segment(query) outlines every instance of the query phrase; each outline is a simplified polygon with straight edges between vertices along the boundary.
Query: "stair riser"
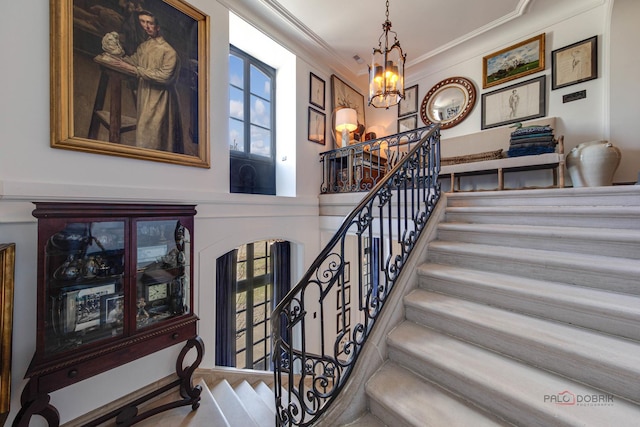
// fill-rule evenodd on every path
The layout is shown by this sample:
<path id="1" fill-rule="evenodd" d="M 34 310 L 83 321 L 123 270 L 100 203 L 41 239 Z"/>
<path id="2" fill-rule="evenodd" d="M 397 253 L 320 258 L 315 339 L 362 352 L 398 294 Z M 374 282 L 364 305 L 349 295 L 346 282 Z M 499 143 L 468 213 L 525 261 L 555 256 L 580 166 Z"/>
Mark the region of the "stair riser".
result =
<path id="1" fill-rule="evenodd" d="M 578 302 L 570 302 L 564 303 L 552 294 L 544 295 L 544 296 L 528 294 L 503 288 L 492 288 L 489 284 L 483 285 L 448 276 L 442 277 L 425 273 L 419 275 L 419 286 L 423 289 L 460 297 L 473 301 L 483 303 L 513 311 L 567 323 L 626 338 L 640 341 L 640 317 L 636 314 L 615 312 L 606 307 L 595 308 L 591 306 L 582 305 Z"/>
<path id="2" fill-rule="evenodd" d="M 386 406 L 380 402 L 373 398 L 369 397 L 369 407 L 370 412 L 383 422 L 386 426 L 411 427 L 420 427 L 420 425 L 412 424 L 405 421 L 402 417 L 403 414 L 395 411 L 393 407 Z"/>
<path id="3" fill-rule="evenodd" d="M 565 263 L 560 263 L 553 259 L 536 259 L 532 257 L 528 259 L 508 258 L 485 252 L 471 253 L 430 246 L 428 256 L 429 262 L 460 266 L 466 268 L 483 270 L 523 277 L 545 280 L 595 288 L 636 295 L 640 295 L 640 286 L 638 286 L 638 272 L 618 271 L 603 266 Z"/>
<path id="4" fill-rule="evenodd" d="M 467 193 L 447 194 L 448 206 L 456 207 L 461 206 L 579 206 L 640 206 L 640 186 L 625 186 L 623 187 L 610 187 L 542 190 L 538 191 L 510 191 L 507 198 L 504 192 Z"/>
<path id="5" fill-rule="evenodd" d="M 497 233 L 489 231 L 449 230 L 445 229 L 438 229 L 438 239 L 445 241 L 455 241 L 468 243 L 489 244 L 504 246 L 546 250 L 565 251 L 577 253 L 640 259 L 640 240 L 636 242 L 596 241 L 596 245 L 589 237 L 579 238 L 564 236 L 533 236 L 525 234 L 517 234 Z"/>
<path id="6" fill-rule="evenodd" d="M 465 375 L 460 375 L 455 371 L 451 370 L 434 360 L 427 358 L 418 359 L 396 347 L 389 347 L 389 359 L 417 373 L 451 391 L 477 404 L 490 412 L 511 422 L 515 425 L 524 425 L 522 420 L 526 420 L 526 427 L 571 427 L 571 423 L 560 420 L 552 413 L 541 412 L 526 402 L 513 397 L 506 393 L 497 391 L 492 387 Z"/>
<path id="7" fill-rule="evenodd" d="M 623 367 L 617 366 L 611 361 L 591 355 L 579 354 L 573 351 L 569 343 L 563 346 L 557 346 L 545 345 L 544 339 L 536 340 L 520 335 L 517 331 L 509 332 L 499 331 L 482 324 L 482 319 L 474 321 L 453 316 L 439 310 L 419 309 L 410 306 L 406 308 L 407 319 L 417 323 L 476 344 L 505 355 L 521 360 L 538 367 L 567 376 L 594 387 L 599 388 L 640 403 L 640 390 L 637 386 L 638 372 L 631 369 L 627 370 Z"/>
<path id="8" fill-rule="evenodd" d="M 445 221 L 452 222 L 491 224 L 528 225 L 607 228 L 640 230 L 640 214 L 626 215 L 605 214 L 601 215 L 594 214 L 590 215 L 580 215 L 560 213 L 550 208 L 549 212 L 524 212 L 518 211 L 510 212 L 506 210 L 499 210 L 488 212 L 458 211 L 454 212 L 448 211 L 445 215 Z"/>
<path id="9" fill-rule="evenodd" d="M 421 427 L 428 426 L 467 427 L 502 427 L 506 425 L 504 421 L 483 412 L 468 402 L 450 394 L 441 388 L 410 371 L 392 363 L 387 363 L 367 382 L 365 387 L 369 402 L 370 411 L 383 421 L 389 426 L 404 426 Z"/>

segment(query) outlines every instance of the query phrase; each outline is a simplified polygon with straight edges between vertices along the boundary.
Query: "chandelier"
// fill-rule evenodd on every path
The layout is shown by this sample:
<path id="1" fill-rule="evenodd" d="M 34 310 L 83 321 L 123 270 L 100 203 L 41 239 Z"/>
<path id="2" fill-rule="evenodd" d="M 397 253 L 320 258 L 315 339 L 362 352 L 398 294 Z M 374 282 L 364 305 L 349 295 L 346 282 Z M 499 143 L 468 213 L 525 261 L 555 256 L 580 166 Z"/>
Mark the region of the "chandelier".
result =
<path id="1" fill-rule="evenodd" d="M 386 1 L 386 19 L 382 26 L 383 32 L 379 39 L 378 47 L 373 49 L 372 60 L 369 70 L 369 105 L 378 108 L 388 108 L 397 104 L 404 98 L 404 65 L 406 56 L 403 52 L 397 37 L 397 33 L 391 30 L 392 25 L 389 19 L 389 1 Z M 390 32 L 393 34 L 393 44 L 389 45 Z M 384 40 L 384 48 L 381 46 Z"/>

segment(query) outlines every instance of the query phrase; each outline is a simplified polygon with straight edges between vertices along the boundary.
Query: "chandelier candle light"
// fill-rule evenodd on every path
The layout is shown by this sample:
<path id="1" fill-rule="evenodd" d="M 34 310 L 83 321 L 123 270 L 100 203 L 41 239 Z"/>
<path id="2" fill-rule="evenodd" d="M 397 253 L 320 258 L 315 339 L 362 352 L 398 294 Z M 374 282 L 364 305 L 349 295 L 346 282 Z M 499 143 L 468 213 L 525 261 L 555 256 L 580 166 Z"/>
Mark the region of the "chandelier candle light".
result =
<path id="1" fill-rule="evenodd" d="M 397 33 L 391 30 L 392 25 L 389 19 L 389 1 L 386 1 L 386 20 L 382 25 L 383 33 L 380 37 L 378 47 L 373 49 L 371 66 L 369 68 L 369 105 L 378 108 L 388 108 L 398 104 L 404 97 L 404 67 L 406 56 L 403 52 L 397 37 Z M 389 38 L 391 32 L 393 35 L 393 44 L 389 47 Z M 384 39 L 384 50 L 382 45 Z"/>

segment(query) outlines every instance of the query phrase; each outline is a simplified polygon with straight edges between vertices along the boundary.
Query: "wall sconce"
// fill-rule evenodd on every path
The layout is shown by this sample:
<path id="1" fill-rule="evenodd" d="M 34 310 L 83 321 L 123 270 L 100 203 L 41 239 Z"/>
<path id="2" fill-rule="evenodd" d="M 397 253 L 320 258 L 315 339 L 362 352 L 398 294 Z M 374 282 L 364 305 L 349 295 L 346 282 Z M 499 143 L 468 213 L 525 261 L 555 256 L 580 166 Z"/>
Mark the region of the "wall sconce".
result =
<path id="1" fill-rule="evenodd" d="M 336 111 L 336 123 L 335 128 L 337 131 L 342 133 L 342 147 L 346 147 L 349 143 L 349 132 L 356 130 L 358 126 L 357 117 L 357 113 L 355 109 L 351 108 L 343 108 Z"/>

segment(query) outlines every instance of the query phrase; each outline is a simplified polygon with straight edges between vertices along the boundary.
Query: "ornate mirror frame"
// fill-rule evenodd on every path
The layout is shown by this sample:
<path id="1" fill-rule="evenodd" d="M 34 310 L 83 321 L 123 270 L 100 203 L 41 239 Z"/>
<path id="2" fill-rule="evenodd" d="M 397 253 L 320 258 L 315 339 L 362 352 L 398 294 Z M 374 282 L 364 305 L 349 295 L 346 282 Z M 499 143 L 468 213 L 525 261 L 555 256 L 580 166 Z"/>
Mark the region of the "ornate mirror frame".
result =
<path id="1" fill-rule="evenodd" d="M 439 123 L 442 129 L 450 128 L 462 122 L 472 110 L 475 104 L 477 96 L 475 87 L 472 81 L 463 77 L 452 77 L 443 80 L 433 86 L 425 96 L 422 102 L 420 110 L 420 115 L 422 120 L 425 125 L 429 125 Z M 433 105 L 438 99 L 438 96 L 442 95 L 447 89 L 459 89 L 463 97 L 463 102 L 456 110 L 452 111 L 446 119 L 440 119 L 432 115 Z"/>

